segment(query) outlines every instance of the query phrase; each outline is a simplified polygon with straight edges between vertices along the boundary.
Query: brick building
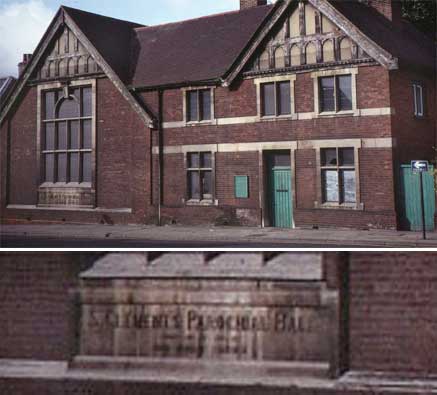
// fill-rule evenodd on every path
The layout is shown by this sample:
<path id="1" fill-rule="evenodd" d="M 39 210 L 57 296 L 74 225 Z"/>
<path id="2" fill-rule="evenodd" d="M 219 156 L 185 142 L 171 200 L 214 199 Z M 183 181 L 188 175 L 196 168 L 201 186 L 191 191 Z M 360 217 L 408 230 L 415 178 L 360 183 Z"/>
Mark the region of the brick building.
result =
<path id="1" fill-rule="evenodd" d="M 65 395 L 80 394 L 96 395 L 151 394 L 315 394 L 320 395 L 431 394 L 437 391 L 436 336 L 436 253 L 332 253 L 239 254 L 229 253 L 184 254 L 164 253 L 132 254 L 60 253 L 1 253 L 0 258 L 0 394 L 48 394 Z M 90 311 L 110 298 L 110 304 L 124 303 L 117 311 L 128 314 L 130 304 L 155 304 L 154 292 L 158 292 L 159 304 L 177 303 L 181 312 L 188 303 L 196 311 L 204 311 L 203 302 L 211 315 L 219 301 L 234 307 L 219 308 L 231 317 L 229 326 L 236 325 L 231 316 L 232 311 L 249 316 L 253 325 L 246 327 L 241 323 L 240 344 L 252 344 L 250 332 L 258 332 L 259 346 L 252 345 L 252 360 L 240 349 L 238 359 L 229 350 L 214 358 L 209 355 L 210 332 L 221 331 L 216 327 L 203 328 L 205 334 L 202 351 L 182 360 L 162 345 L 189 340 L 175 336 L 170 324 L 155 320 L 158 307 L 150 307 L 155 316 L 144 320 L 133 337 L 127 331 L 127 321 L 119 327 L 123 319 Z M 289 304 L 288 311 L 299 310 L 296 326 L 280 341 L 274 353 L 256 354 L 253 350 L 261 350 L 268 341 L 253 317 L 263 318 L 269 309 L 278 309 L 276 302 Z M 126 348 L 132 339 L 141 339 L 141 332 L 157 330 L 150 340 L 159 345 L 150 363 L 138 357 L 130 358 Z M 93 340 L 92 347 L 104 347 L 115 342 L 119 346 L 98 355 L 89 349 L 92 336 L 81 328 L 93 320 L 110 323 L 111 329 Z M 328 324 L 319 335 L 308 323 L 323 323 L 326 317 Z M 280 272 L 281 283 L 274 286 L 269 281 Z M 277 352 L 289 361 L 270 361 Z M 306 352 L 293 362 L 299 348 L 304 346 Z M 146 336 L 141 342 L 145 354 L 149 343 Z M 276 329 L 282 335 L 284 324 L 281 318 Z M 211 283 L 205 270 L 216 271 Z M 197 267 L 195 280 L 190 278 L 193 267 Z M 178 289 L 178 298 L 171 301 L 174 290 Z M 169 276 L 176 266 L 181 272 Z M 259 308 L 267 300 L 271 307 Z M 290 283 L 284 280 L 284 275 L 294 279 Z M 212 341 L 222 342 L 223 334 Z M 153 277 L 143 282 L 150 271 Z M 156 333 L 170 331 L 160 337 Z M 177 285 L 168 287 L 177 278 Z M 227 273 L 219 271 L 226 266 Z M 252 279 L 258 284 L 252 288 Z"/>
<path id="2" fill-rule="evenodd" d="M 410 228 L 400 168 L 414 159 L 434 160 L 435 135 L 435 44 L 401 18 L 400 4 L 394 0 L 344 1 L 326 0 L 280 1 L 268 6 L 265 1 L 241 0 L 239 11 L 158 26 L 143 26 L 61 6 L 34 53 L 24 57 L 21 75 L 1 114 L 1 207 L 3 221 L 33 221 L 238 224 L 253 226 L 344 226 L 358 228 Z M 433 227 L 434 211 L 430 207 L 428 215 Z M 429 200 L 434 201 L 432 176 Z"/>

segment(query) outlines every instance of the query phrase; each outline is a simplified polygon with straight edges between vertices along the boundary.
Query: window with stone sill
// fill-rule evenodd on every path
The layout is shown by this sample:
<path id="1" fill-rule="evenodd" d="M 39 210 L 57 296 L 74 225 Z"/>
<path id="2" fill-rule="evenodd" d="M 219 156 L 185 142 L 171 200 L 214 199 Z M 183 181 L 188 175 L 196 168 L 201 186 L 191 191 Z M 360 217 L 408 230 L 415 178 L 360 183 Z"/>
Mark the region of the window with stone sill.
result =
<path id="1" fill-rule="evenodd" d="M 321 177 L 322 199 L 322 204 L 334 204 L 341 205 L 356 204 L 357 200 L 356 186 L 357 186 L 355 162 L 355 152 L 354 148 L 327 148 L 320 150 Z"/>
<path id="2" fill-rule="evenodd" d="M 83 86 L 43 91 L 42 96 L 42 131 L 41 135 L 42 177 L 43 183 L 58 186 L 91 186 L 92 178 L 92 161 L 93 149 L 92 124 L 93 120 L 92 111 L 92 86 Z"/>
<path id="3" fill-rule="evenodd" d="M 290 81 L 280 81 L 274 82 L 264 83 L 260 85 L 261 93 L 261 116 L 266 117 L 274 117 L 290 115 L 291 113 L 291 85 Z"/>
<path id="4" fill-rule="evenodd" d="M 338 76 L 320 77 L 318 81 L 319 85 L 319 113 L 336 113 L 344 111 L 353 111 L 352 86 L 352 75 L 336 75 Z"/>
<path id="5" fill-rule="evenodd" d="M 187 154 L 187 162 L 188 198 L 190 202 L 213 202 L 213 157 L 211 152 L 192 152 Z"/>
<path id="6" fill-rule="evenodd" d="M 199 89 L 197 90 L 190 90 L 186 92 L 186 122 L 202 122 L 211 121 L 213 112 L 212 107 L 213 103 L 212 98 L 212 89 Z"/>

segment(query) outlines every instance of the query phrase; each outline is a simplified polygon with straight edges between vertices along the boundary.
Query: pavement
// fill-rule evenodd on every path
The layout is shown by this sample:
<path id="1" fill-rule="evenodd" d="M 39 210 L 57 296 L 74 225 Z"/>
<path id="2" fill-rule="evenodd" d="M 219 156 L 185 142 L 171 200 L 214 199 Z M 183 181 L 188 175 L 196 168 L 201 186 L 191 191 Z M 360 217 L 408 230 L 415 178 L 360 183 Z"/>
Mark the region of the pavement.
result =
<path id="1" fill-rule="evenodd" d="M 88 225 L 56 224 L 52 225 L 42 224 L 31 224 L 27 225 L 0 225 L 0 248 L 78 248 L 82 245 L 86 248 L 160 248 L 303 248 L 332 248 L 339 249 L 362 248 L 419 248 L 428 249 L 437 248 L 437 232 L 428 233 L 427 240 L 423 240 L 421 233 L 403 231 L 381 230 L 321 229 L 292 229 L 232 227 L 181 226 L 177 225 L 160 227 L 151 225 L 102 225 L 94 224 Z"/>

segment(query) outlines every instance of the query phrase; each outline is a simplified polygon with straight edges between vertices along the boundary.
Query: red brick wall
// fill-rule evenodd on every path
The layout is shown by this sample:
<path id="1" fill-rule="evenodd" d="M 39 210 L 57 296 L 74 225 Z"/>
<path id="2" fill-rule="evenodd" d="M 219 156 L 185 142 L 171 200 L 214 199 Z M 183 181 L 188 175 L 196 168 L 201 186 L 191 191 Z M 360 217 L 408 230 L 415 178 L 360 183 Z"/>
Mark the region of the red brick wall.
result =
<path id="1" fill-rule="evenodd" d="M 435 302 L 437 298 L 437 253 L 352 253 L 350 267 L 350 369 L 355 370 L 420 372 L 437 374 L 437 359 L 435 348 L 437 341 L 437 327 Z"/>
<path id="2" fill-rule="evenodd" d="M 381 66 L 372 66 L 370 67 L 360 67 L 357 77 L 357 104 L 358 108 L 382 108 L 391 106 L 390 97 L 390 77 L 389 72 Z"/>
<path id="3" fill-rule="evenodd" d="M 243 80 L 238 82 L 238 86 L 233 87 L 231 90 L 227 88 L 219 87 L 215 90 L 215 114 L 216 118 L 238 117 L 247 116 L 257 116 L 257 96 L 256 87 L 253 80 Z"/>

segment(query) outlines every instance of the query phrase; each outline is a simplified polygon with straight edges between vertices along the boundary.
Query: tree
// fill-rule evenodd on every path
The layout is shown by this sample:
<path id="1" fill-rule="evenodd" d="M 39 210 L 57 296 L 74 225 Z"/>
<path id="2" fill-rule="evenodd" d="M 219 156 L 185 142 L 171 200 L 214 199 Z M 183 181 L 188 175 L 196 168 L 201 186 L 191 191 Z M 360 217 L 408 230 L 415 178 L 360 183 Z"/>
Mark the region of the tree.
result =
<path id="1" fill-rule="evenodd" d="M 437 0 L 402 0 L 403 14 L 404 18 L 412 22 L 418 29 L 427 34 L 435 38 L 436 36 L 436 18 Z"/>

